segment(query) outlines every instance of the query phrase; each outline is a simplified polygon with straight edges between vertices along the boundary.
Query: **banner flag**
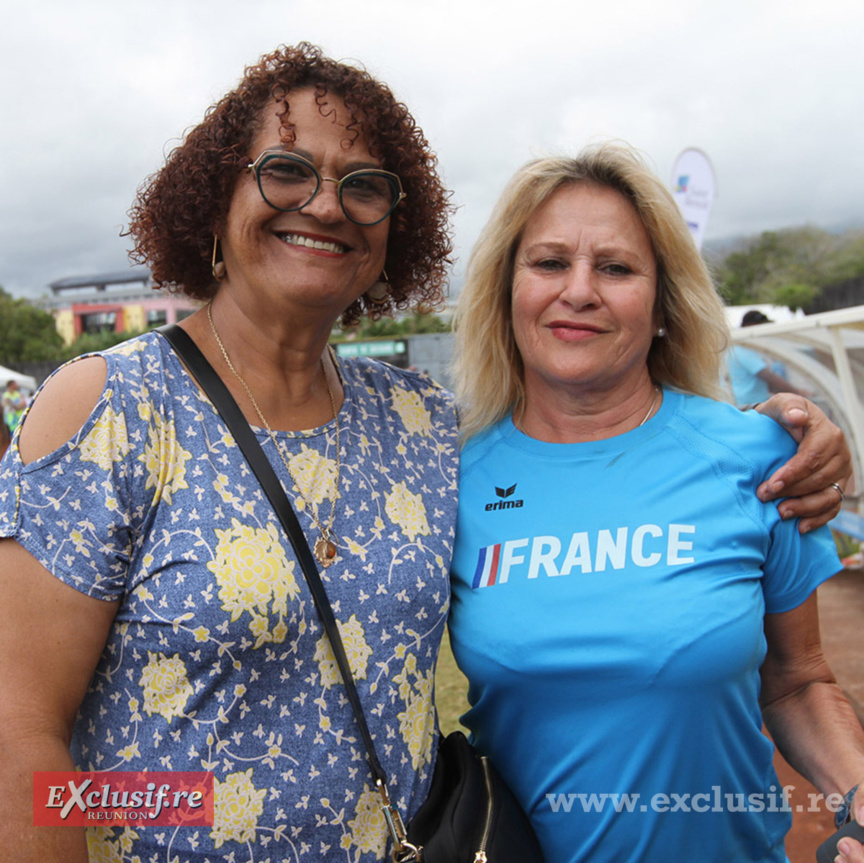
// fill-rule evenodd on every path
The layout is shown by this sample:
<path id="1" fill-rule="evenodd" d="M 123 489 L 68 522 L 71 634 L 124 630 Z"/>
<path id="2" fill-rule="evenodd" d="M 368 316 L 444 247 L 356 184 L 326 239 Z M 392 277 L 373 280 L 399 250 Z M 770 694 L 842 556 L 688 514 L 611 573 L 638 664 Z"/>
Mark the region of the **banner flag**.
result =
<path id="1" fill-rule="evenodd" d="M 675 163 L 672 181 L 673 195 L 680 208 L 697 247 L 701 249 L 707 224 L 715 194 L 715 177 L 713 168 L 705 153 L 695 148 L 687 148 L 679 155 Z"/>

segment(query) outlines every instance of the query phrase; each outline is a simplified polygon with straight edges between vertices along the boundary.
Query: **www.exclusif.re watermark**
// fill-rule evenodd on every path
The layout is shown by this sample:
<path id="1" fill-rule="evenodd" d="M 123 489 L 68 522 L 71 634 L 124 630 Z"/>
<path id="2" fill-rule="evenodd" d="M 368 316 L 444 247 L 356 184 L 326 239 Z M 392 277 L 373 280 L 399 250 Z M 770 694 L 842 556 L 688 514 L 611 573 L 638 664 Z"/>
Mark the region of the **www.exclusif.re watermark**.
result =
<path id="1" fill-rule="evenodd" d="M 546 799 L 553 813 L 565 814 L 598 813 L 609 807 L 617 813 L 648 812 L 672 813 L 676 812 L 693 813 L 722 812 L 805 812 L 838 811 L 843 803 L 843 795 L 839 793 L 828 794 L 812 793 L 807 794 L 807 804 L 799 803 L 793 806 L 790 801 L 795 787 L 790 785 L 779 788 L 772 785 L 767 792 L 744 793 L 723 791 L 722 787 L 714 785 L 708 792 L 686 793 L 656 793 L 645 799 L 640 793 L 595 792 L 559 793 L 546 793 Z"/>

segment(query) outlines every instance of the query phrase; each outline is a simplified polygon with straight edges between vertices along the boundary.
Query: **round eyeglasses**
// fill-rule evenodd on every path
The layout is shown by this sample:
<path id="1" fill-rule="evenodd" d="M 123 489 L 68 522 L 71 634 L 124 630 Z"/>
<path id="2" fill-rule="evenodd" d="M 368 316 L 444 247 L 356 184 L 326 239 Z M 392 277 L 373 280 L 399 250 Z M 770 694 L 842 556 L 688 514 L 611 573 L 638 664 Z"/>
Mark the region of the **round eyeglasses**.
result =
<path id="1" fill-rule="evenodd" d="M 352 172 L 338 180 L 321 176 L 315 166 L 300 156 L 283 152 L 263 151 L 247 168 L 254 173 L 262 197 L 267 204 L 278 210 L 288 212 L 302 209 L 314 199 L 325 181 L 336 183 L 337 196 L 343 213 L 353 223 L 364 226 L 375 225 L 386 219 L 405 196 L 399 177 L 395 174 L 379 169 L 364 169 Z"/>

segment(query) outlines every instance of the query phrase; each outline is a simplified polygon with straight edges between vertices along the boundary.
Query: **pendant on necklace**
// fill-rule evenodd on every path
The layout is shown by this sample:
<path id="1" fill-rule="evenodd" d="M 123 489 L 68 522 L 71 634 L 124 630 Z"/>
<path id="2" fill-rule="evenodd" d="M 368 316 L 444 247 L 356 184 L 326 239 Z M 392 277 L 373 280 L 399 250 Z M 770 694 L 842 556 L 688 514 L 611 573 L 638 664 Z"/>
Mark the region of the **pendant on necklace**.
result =
<path id="1" fill-rule="evenodd" d="M 324 567 L 328 567 L 334 563 L 337 553 L 337 549 L 335 543 L 327 537 L 329 536 L 322 536 L 315 542 L 314 549 L 314 554 L 319 563 Z"/>

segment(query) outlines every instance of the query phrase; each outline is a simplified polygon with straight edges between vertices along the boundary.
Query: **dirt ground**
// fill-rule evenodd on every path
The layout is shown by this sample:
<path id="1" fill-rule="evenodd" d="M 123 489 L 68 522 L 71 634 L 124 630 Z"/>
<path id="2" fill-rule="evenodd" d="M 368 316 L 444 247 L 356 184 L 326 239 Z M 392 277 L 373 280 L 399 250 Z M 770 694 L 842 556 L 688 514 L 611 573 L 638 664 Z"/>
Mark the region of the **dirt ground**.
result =
<path id="1" fill-rule="evenodd" d="M 838 680 L 855 708 L 860 721 L 864 724 L 864 641 L 861 634 L 864 621 L 864 571 L 847 570 L 839 574 L 818 589 L 822 640 L 826 656 Z M 819 811 L 805 811 L 811 808 L 811 795 L 818 794 L 817 790 L 792 769 L 778 753 L 775 757 L 775 764 L 782 786 L 795 786 L 791 796 L 793 815 L 793 828 L 787 838 L 786 850 L 791 863 L 814 863 L 816 847 L 833 832 L 833 816 L 822 804 L 812 807 Z"/>

